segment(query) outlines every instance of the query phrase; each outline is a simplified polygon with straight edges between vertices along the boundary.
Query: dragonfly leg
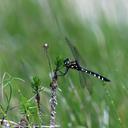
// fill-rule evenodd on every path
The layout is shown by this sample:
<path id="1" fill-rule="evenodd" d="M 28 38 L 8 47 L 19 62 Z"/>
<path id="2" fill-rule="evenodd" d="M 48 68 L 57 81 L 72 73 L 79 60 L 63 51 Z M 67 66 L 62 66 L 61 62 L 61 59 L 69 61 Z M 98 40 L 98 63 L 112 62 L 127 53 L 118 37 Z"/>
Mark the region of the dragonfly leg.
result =
<path id="1" fill-rule="evenodd" d="M 65 76 L 67 73 L 69 69 L 70 68 L 66 68 L 64 72 L 60 71 L 58 72 L 61 73 L 57 75 L 59 76 Z"/>

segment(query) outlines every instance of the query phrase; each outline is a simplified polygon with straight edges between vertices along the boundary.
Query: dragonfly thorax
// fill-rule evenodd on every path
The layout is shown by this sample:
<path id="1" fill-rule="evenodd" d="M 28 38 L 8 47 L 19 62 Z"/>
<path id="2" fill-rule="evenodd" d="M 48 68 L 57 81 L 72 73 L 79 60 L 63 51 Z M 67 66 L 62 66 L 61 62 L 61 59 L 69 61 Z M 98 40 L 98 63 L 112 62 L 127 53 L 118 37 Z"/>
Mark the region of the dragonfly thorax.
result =
<path id="1" fill-rule="evenodd" d="M 66 58 L 64 61 L 64 66 L 68 68 L 75 69 L 79 70 L 80 69 L 82 68 L 80 66 L 76 60 L 71 61 L 69 58 Z"/>

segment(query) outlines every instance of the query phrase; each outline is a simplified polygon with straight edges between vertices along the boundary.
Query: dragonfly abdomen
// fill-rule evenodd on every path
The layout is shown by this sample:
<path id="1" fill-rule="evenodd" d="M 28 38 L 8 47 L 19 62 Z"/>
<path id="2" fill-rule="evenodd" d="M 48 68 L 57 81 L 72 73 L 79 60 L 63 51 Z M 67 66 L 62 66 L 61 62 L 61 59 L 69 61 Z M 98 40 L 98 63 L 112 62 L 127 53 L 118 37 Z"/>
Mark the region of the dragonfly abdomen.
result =
<path id="1" fill-rule="evenodd" d="M 110 82 L 110 80 L 103 76 L 97 73 L 91 71 L 85 68 L 81 68 L 81 71 L 93 76 L 101 80 L 106 82 Z"/>
<path id="2" fill-rule="evenodd" d="M 97 73 L 91 71 L 86 68 L 81 67 L 81 66 L 78 62 L 77 60 L 72 61 L 70 60 L 68 59 L 70 58 L 66 58 L 64 61 L 64 66 L 68 69 L 74 69 L 79 71 L 84 72 L 97 78 L 101 80 L 106 82 L 110 82 L 110 80 L 103 76 Z"/>

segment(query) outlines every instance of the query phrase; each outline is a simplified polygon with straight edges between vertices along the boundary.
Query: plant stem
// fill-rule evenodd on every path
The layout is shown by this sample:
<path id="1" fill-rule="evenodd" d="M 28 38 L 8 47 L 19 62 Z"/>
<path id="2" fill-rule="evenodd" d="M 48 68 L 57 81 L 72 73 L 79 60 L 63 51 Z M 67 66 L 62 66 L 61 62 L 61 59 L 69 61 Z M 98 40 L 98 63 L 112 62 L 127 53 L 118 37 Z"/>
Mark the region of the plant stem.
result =
<path id="1" fill-rule="evenodd" d="M 50 116 L 50 128 L 55 128 L 55 117 L 56 111 L 55 111 L 57 103 L 56 94 L 58 84 L 57 83 L 57 72 L 55 69 L 54 74 L 52 78 L 52 81 L 50 85 L 51 89 L 51 93 L 50 104 L 51 109 Z"/>

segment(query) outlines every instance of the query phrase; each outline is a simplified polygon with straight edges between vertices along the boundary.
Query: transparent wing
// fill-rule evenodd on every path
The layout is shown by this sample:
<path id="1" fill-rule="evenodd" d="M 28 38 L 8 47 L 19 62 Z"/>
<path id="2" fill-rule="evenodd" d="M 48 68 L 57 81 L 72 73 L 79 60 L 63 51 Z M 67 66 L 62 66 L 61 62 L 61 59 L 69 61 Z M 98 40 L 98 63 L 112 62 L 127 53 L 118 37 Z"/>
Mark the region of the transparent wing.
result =
<path id="1" fill-rule="evenodd" d="M 67 37 L 65 39 L 68 46 L 71 51 L 73 56 L 75 59 L 76 60 L 82 64 L 82 65 L 86 66 L 85 59 L 84 61 L 80 54 L 78 50 L 74 44 L 73 45 L 73 41 L 72 43 Z"/>
<path id="2" fill-rule="evenodd" d="M 92 94 L 92 86 L 89 80 L 90 79 L 86 79 L 90 76 L 86 76 L 88 75 L 81 73 L 83 72 L 79 72 L 80 85 L 84 88 L 86 86 L 87 89 L 90 94 Z"/>
<path id="3" fill-rule="evenodd" d="M 73 41 L 72 43 L 67 37 L 65 39 L 68 46 L 71 51 L 73 56 L 75 59 L 76 60 L 81 64 L 85 66 L 86 66 L 85 60 L 82 58 L 78 50 L 74 44 L 73 45 Z M 90 94 L 91 92 L 92 94 L 92 87 L 88 80 L 85 78 L 89 77 L 87 75 L 80 72 L 79 71 L 80 85 L 83 87 L 87 86 L 86 87 Z"/>

